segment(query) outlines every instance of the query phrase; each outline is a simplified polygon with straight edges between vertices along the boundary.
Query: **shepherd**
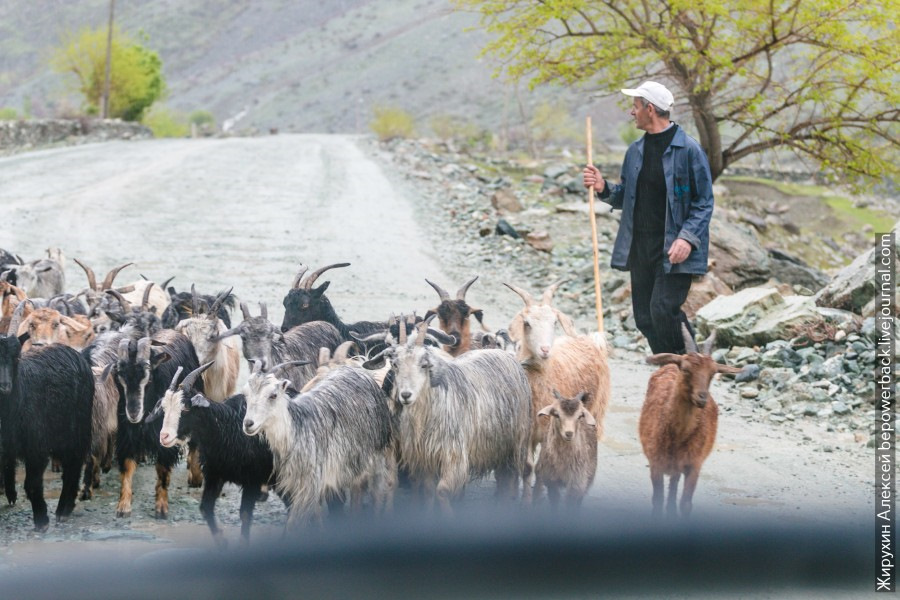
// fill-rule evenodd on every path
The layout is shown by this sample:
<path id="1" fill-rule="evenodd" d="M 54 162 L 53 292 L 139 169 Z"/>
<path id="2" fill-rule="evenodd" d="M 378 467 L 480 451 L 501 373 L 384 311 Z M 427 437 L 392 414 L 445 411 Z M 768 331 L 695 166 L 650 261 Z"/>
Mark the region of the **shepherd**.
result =
<path id="1" fill-rule="evenodd" d="M 619 184 L 607 182 L 595 165 L 589 164 L 583 170 L 584 187 L 595 189 L 601 200 L 622 212 L 611 261 L 612 268 L 630 272 L 633 309 L 636 325 L 649 342 L 652 353 L 685 353 L 685 344 L 680 325 L 686 325 L 693 339 L 695 333 L 682 309 L 690 289 L 693 276 L 705 274 L 707 270 L 710 221 L 714 204 L 711 174 L 708 159 L 700 144 L 669 118 L 675 99 L 670 90 L 660 83 L 647 81 L 635 89 L 621 89 L 622 93 L 634 98 L 630 113 L 637 128 L 646 132 L 642 138 L 631 144 L 626 153 Z"/>

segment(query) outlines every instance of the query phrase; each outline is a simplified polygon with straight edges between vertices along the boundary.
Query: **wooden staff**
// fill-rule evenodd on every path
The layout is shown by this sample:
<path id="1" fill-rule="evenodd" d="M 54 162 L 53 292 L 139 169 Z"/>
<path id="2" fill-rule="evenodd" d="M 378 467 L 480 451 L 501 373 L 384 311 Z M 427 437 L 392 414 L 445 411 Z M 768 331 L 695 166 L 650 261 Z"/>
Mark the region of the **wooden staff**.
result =
<path id="1" fill-rule="evenodd" d="M 594 210 L 594 188 L 592 185 L 588 191 L 590 223 L 591 225 L 593 256 L 594 276 L 596 309 L 598 328 L 598 332 L 604 334 L 604 328 L 602 304 L 602 298 L 600 282 L 598 244 L 596 218 Z M 586 123 L 587 151 L 587 165 L 593 165 L 592 154 L 592 136 L 591 117 L 588 115 Z"/>

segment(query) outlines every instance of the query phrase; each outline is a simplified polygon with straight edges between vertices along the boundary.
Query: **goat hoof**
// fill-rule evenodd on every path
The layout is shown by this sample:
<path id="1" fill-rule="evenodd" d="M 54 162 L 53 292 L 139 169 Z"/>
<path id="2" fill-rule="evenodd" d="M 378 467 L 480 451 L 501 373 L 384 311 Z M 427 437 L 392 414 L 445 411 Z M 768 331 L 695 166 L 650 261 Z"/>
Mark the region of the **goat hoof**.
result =
<path id="1" fill-rule="evenodd" d="M 155 518 L 160 520 L 167 519 L 168 515 L 168 511 L 165 509 L 157 509 L 155 512 Z"/>
<path id="2" fill-rule="evenodd" d="M 34 531 L 38 533 L 45 533 L 49 528 L 49 519 L 45 522 L 35 523 Z"/>
<path id="3" fill-rule="evenodd" d="M 202 487 L 203 483 L 202 477 L 195 478 L 189 475 L 188 478 L 188 488 L 198 488 Z"/>
<path id="4" fill-rule="evenodd" d="M 85 489 L 82 493 L 79 498 L 80 501 L 87 501 L 92 499 L 92 494 L 91 490 Z"/>
<path id="5" fill-rule="evenodd" d="M 131 510 L 117 510 L 116 515 L 117 518 L 126 518 L 131 517 Z"/>

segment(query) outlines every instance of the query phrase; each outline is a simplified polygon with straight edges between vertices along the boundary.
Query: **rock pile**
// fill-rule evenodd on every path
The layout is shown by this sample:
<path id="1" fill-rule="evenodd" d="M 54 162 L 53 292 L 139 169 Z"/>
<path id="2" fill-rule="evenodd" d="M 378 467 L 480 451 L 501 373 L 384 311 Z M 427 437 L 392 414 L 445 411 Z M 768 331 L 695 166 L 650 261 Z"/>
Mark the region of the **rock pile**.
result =
<path id="1" fill-rule="evenodd" d="M 143 139 L 153 137 L 151 131 L 141 123 L 127 122 L 118 119 L 38 119 L 7 121 L 0 121 L 0 156 L 50 146 L 99 142 L 115 139 Z"/>

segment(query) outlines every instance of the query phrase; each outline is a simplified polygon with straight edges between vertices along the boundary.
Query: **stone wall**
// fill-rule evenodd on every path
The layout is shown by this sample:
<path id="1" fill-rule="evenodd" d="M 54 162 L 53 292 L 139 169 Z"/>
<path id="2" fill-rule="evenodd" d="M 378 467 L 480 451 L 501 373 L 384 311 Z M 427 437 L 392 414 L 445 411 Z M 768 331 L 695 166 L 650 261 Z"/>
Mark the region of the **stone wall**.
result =
<path id="1" fill-rule="evenodd" d="M 52 146 L 72 145 L 105 141 L 116 139 L 147 139 L 153 137 L 152 132 L 146 127 L 138 123 L 124 121 L 117 119 L 42 119 L 7 121 L 0 121 L 0 155 L 5 155 Z"/>

